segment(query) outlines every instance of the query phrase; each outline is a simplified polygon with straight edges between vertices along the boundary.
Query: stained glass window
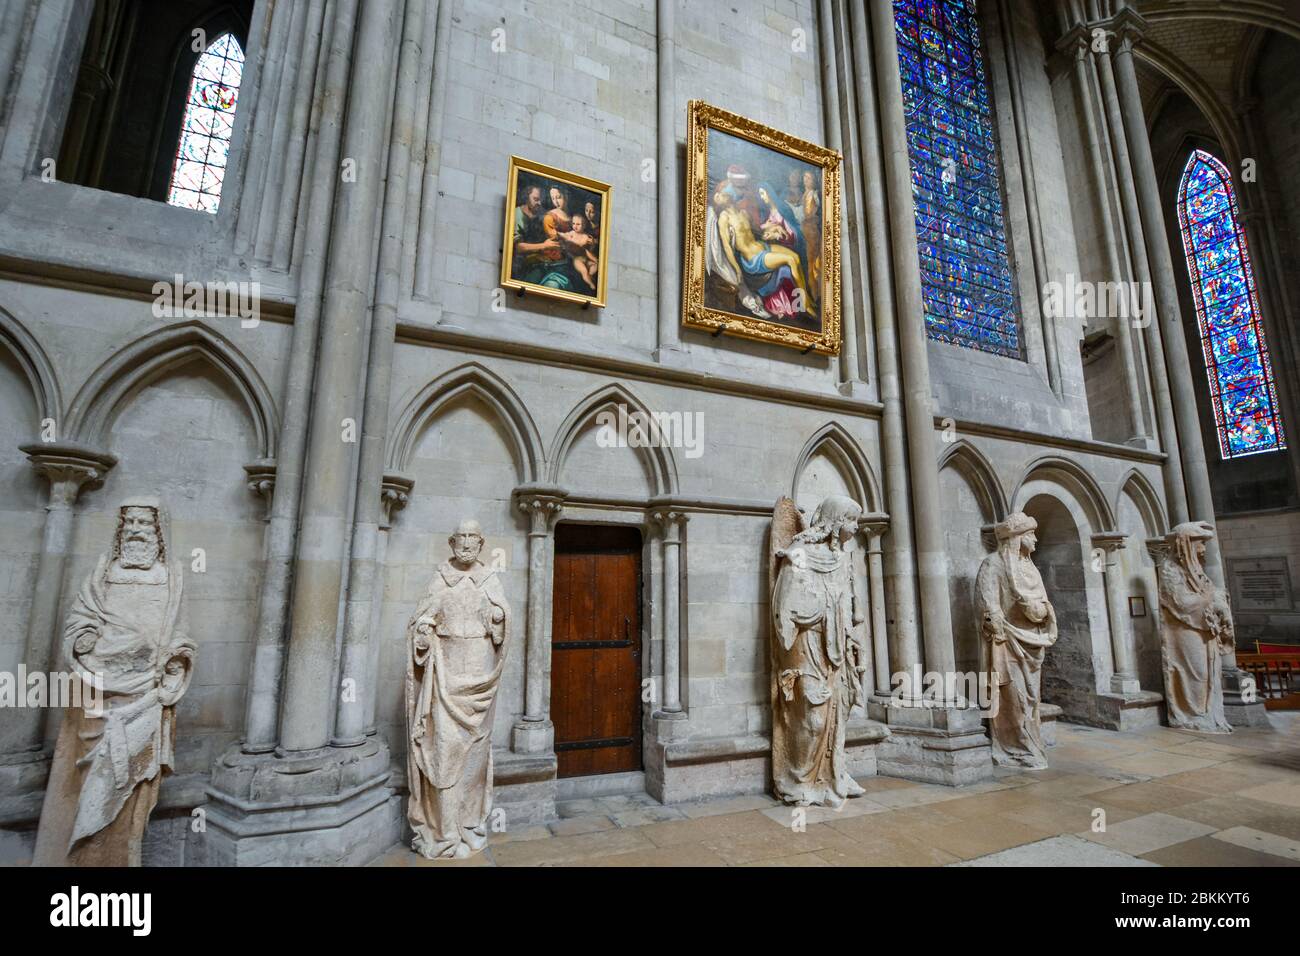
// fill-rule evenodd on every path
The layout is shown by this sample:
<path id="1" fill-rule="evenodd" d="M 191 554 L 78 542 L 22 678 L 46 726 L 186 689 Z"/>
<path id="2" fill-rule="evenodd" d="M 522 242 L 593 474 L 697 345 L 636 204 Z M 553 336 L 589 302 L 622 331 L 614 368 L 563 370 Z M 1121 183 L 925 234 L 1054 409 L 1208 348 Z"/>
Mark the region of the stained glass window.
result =
<path id="1" fill-rule="evenodd" d="M 1021 357 L 1020 333 L 1008 255 L 993 117 L 975 0 L 893 0 L 907 130 L 927 332 L 933 339 L 1007 356 Z"/>
<path id="2" fill-rule="evenodd" d="M 226 170 L 237 101 L 244 63 L 244 54 L 234 35 L 227 33 L 219 37 L 199 56 L 192 74 L 170 181 L 167 203 L 214 214 L 218 209 L 223 181 Z"/>
<path id="3" fill-rule="evenodd" d="M 1234 190 L 1228 170 L 1217 158 L 1202 150 L 1194 150 L 1184 170 L 1178 193 L 1178 215 L 1194 299 L 1221 454 L 1224 459 L 1285 449 L 1286 443 L 1245 235 L 1240 227 Z"/>

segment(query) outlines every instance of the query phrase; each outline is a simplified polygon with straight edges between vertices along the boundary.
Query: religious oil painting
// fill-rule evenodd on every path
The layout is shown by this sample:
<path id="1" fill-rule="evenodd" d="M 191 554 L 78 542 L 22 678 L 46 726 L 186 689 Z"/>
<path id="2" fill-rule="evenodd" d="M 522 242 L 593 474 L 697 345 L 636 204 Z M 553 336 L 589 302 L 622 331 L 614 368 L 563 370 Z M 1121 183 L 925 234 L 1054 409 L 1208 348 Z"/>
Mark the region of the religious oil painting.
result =
<path id="1" fill-rule="evenodd" d="M 512 155 L 509 168 L 501 285 L 523 295 L 534 294 L 600 307 L 606 304 L 606 269 L 609 234 L 610 185 L 538 163 Z"/>
<path id="2" fill-rule="evenodd" d="M 840 235 L 839 152 L 804 141 L 697 100 L 689 104 L 687 153 L 689 158 L 683 308 L 685 326 L 829 354 L 837 354 L 840 340 Z"/>

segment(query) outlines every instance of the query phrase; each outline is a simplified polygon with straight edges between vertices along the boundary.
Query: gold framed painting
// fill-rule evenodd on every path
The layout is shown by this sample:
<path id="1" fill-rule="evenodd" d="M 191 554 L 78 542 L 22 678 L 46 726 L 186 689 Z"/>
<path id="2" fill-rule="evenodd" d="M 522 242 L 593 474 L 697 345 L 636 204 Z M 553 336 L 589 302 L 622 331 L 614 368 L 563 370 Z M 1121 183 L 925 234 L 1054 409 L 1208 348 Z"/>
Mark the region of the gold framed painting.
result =
<path id="1" fill-rule="evenodd" d="M 606 303 L 608 246 L 610 221 L 610 185 L 512 155 L 509 166 L 501 278 L 502 286 L 524 295 L 531 293 L 602 308 Z"/>
<path id="2" fill-rule="evenodd" d="M 686 232 L 682 322 L 684 326 L 833 355 L 838 353 L 840 341 L 840 154 L 698 100 L 688 106 Z"/>

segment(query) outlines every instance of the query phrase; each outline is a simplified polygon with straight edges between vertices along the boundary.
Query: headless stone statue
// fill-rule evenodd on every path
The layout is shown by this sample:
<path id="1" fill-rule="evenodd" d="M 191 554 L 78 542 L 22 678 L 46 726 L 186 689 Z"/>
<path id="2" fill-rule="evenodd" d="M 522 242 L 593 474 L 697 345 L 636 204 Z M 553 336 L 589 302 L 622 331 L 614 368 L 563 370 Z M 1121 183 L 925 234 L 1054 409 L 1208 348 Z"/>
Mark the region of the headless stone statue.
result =
<path id="1" fill-rule="evenodd" d="M 71 606 L 63 636 L 64 662 L 80 682 L 100 688 L 103 702 L 93 703 L 98 695 L 86 694 L 92 704 L 65 709 L 41 814 L 33 865 L 140 866 L 144 830 L 158 797 L 162 776 L 171 770 L 174 757 L 175 705 L 188 688 L 197 647 L 187 634 L 182 607 L 183 576 L 179 563 L 168 556 L 168 517 L 157 499 L 137 498 L 121 503 L 113 551 L 102 555 Z"/>
<path id="2" fill-rule="evenodd" d="M 1214 537 L 1213 527 L 1204 522 L 1188 522 L 1176 526 L 1165 538 L 1167 547 L 1157 567 L 1162 630 L 1162 661 L 1168 722 L 1171 726 L 1206 733 L 1232 733 L 1224 712 L 1220 655 L 1233 647 L 1235 638 L 1231 611 L 1226 593 L 1212 582 L 1203 569 L 1206 542 Z"/>
<path id="3" fill-rule="evenodd" d="M 409 822 L 414 832 L 412 850 L 428 858 L 464 858 L 482 849 L 487 843 L 487 820 L 492 804 L 491 736 L 495 700 L 505 659 L 510 612 L 499 577 L 478 559 L 484 541 L 478 522 L 466 519 L 449 539 L 453 554 L 435 574 L 408 627 L 406 698 L 408 737 Z"/>
<path id="4" fill-rule="evenodd" d="M 816 509 L 810 527 L 800 531 L 801 517 L 789 497 L 777 502 L 772 525 L 772 684 L 773 718 L 772 743 L 773 784 L 776 795 L 788 804 L 836 807 L 864 792 L 849 773 L 845 747 L 845 728 L 850 709 L 862 700 L 867 655 L 863 645 L 864 605 L 855 592 L 851 554 L 843 548 L 856 532 L 862 511 L 859 505 L 844 496 L 830 496 Z"/>
<path id="5" fill-rule="evenodd" d="M 992 698 L 989 714 L 989 728 L 994 762 L 1000 766 L 1018 766 L 1030 769 L 1045 769 L 1048 765 L 1040 724 L 1041 668 L 1046 649 L 1056 643 L 1058 631 L 1054 609 L 1047 597 L 1041 576 L 1030 557 L 1036 545 L 1036 520 L 1018 511 L 996 526 L 997 550 L 985 558 L 976 577 L 976 609 L 983 641 L 988 645 L 989 680 Z"/>

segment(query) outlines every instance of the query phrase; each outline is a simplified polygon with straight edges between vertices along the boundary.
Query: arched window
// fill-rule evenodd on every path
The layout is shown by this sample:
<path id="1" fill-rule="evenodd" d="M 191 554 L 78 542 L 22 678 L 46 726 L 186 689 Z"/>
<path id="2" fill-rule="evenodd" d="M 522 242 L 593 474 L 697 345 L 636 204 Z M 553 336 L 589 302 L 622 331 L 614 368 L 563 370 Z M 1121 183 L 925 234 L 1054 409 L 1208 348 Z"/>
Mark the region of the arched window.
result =
<path id="1" fill-rule="evenodd" d="M 218 209 L 227 162 L 244 62 L 244 52 L 232 33 L 225 33 L 212 42 L 198 58 L 193 69 L 183 116 L 177 150 L 173 163 L 167 198 L 168 204 L 214 213 Z"/>
<path id="2" fill-rule="evenodd" d="M 1229 171 L 1217 158 L 1198 148 L 1189 158 L 1180 183 L 1177 205 L 1183 243 L 1193 293 L 1221 453 L 1224 459 L 1284 449 L 1286 444 L 1252 270 Z"/>
<path id="3" fill-rule="evenodd" d="M 893 0 L 907 131 L 927 332 L 934 339 L 1007 356 L 1021 357 L 1020 333 L 1007 248 L 994 121 L 975 0 Z"/>

